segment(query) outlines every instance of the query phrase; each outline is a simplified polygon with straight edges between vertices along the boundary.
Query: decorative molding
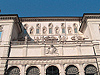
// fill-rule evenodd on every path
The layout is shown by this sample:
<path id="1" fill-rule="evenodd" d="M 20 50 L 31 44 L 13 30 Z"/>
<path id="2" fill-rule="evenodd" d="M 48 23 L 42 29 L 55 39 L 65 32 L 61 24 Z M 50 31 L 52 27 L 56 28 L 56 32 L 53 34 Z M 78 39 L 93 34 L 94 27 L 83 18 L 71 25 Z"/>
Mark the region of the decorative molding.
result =
<path id="1" fill-rule="evenodd" d="M 74 64 L 87 63 L 96 63 L 96 59 L 54 59 L 50 60 L 52 59 L 48 60 L 49 59 L 42 60 L 44 59 L 40 60 L 35 60 L 37 59 L 33 60 L 9 60 L 8 63 L 10 65 L 19 65 L 19 64 L 23 65 L 28 64 L 32 65 L 37 64 L 35 65 L 40 64 Z"/>
<path id="2" fill-rule="evenodd" d="M 24 18 L 20 18 L 20 21 L 23 22 L 28 21 L 32 21 L 30 22 L 35 21 L 35 22 L 38 21 L 36 22 L 41 21 L 78 21 L 82 20 L 82 17 L 78 17 L 74 18 L 75 17 L 70 17 L 66 18 L 68 17 L 64 18 L 54 18 L 56 17 L 48 18 L 50 17 L 46 18 L 42 17 L 41 18 L 35 17 L 29 17 L 31 18 L 26 17 Z"/>

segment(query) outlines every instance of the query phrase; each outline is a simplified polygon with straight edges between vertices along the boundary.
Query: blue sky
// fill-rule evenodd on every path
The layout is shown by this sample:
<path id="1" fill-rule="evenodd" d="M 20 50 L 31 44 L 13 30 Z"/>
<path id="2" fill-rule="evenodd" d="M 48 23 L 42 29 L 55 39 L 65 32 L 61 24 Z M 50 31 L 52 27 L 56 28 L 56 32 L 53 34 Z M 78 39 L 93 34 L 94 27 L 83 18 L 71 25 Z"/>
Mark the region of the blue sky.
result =
<path id="1" fill-rule="evenodd" d="M 100 0 L 0 0 L 0 6 L 1 12 L 0 14 L 18 14 L 20 18 L 21 17 L 36 17 L 40 16 L 38 17 L 47 16 L 82 16 L 84 12 L 85 13 L 100 13 Z"/>

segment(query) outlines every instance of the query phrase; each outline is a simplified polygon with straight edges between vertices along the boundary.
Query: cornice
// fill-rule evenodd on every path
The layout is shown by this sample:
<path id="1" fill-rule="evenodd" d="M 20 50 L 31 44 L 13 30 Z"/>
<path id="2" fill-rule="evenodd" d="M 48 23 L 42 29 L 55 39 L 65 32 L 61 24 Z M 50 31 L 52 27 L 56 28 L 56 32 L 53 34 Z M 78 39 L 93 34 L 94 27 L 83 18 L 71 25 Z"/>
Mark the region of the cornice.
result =
<path id="1" fill-rule="evenodd" d="M 27 57 L 1 57 L 2 60 L 6 60 L 4 59 L 9 60 L 48 60 L 61 59 L 89 59 L 93 58 L 91 59 L 100 58 L 100 55 L 95 55 L 97 56 L 93 55 L 81 55 L 79 56 L 41 56 Z"/>
<path id="2" fill-rule="evenodd" d="M 31 22 L 34 21 L 32 22 L 45 21 L 79 21 L 83 19 L 80 17 L 26 17 L 24 18 L 20 18 L 20 21 L 23 22 L 27 21 Z"/>
<path id="3" fill-rule="evenodd" d="M 14 25 L 15 23 L 18 27 L 19 31 L 21 31 L 21 24 L 19 18 L 17 14 L 1 14 L 0 16 L 0 20 L 14 20 Z"/>
<path id="4" fill-rule="evenodd" d="M 94 13 L 90 14 L 91 13 L 87 13 L 83 15 L 81 26 L 80 25 L 79 31 L 83 32 L 85 25 L 87 25 L 86 22 L 87 24 L 87 19 L 100 19 L 100 13 L 96 13 L 98 14 Z"/>

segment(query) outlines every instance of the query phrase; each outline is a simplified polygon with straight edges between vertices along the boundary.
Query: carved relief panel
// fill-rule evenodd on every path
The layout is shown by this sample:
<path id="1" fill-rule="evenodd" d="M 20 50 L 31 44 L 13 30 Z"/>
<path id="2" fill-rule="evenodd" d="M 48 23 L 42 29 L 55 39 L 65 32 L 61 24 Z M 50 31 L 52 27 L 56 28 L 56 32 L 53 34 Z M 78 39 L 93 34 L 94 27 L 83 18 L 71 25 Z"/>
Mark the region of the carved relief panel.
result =
<path id="1" fill-rule="evenodd" d="M 48 55 L 58 55 L 58 50 L 54 45 L 50 45 L 47 49 L 46 47 L 45 54 Z"/>

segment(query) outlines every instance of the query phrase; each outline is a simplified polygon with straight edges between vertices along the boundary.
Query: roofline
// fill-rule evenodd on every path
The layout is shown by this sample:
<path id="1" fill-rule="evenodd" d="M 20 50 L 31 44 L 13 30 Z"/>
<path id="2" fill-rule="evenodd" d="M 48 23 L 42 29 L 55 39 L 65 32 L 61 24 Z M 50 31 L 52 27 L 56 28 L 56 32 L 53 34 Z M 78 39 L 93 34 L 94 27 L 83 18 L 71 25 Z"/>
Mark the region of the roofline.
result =
<path id="1" fill-rule="evenodd" d="M 84 13 L 83 16 L 86 15 L 100 15 L 100 13 Z"/>
<path id="2" fill-rule="evenodd" d="M 17 16 L 18 18 L 18 14 L 0 14 L 0 16 Z"/>
<path id="3" fill-rule="evenodd" d="M 77 16 L 79 17 L 75 16 L 77 17 L 73 16 L 45 16 L 47 17 L 43 16 L 44 17 L 40 16 L 42 17 L 37 16 L 39 17 L 18 17 L 21 18 L 83 18 L 81 17 Z"/>
<path id="4" fill-rule="evenodd" d="M 84 13 L 82 19 L 82 23 L 79 29 L 79 31 L 83 32 L 82 28 L 83 30 L 83 22 L 85 17 L 90 16 L 98 16 L 99 15 L 100 17 L 100 13 Z"/>

